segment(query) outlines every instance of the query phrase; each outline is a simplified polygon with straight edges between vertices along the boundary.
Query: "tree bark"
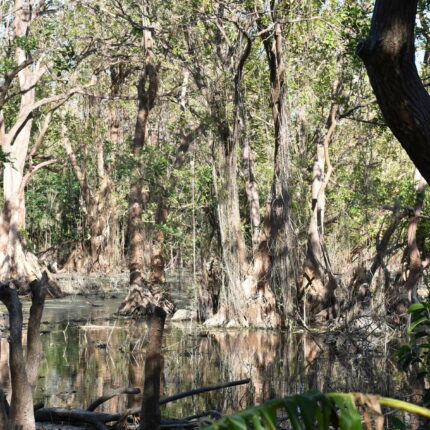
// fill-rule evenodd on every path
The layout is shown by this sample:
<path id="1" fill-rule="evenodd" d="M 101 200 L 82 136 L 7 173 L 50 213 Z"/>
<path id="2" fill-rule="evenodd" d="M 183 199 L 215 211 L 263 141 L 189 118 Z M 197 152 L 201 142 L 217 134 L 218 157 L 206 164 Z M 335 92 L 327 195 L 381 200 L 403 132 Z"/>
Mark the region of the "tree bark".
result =
<path id="1" fill-rule="evenodd" d="M 128 200 L 128 232 L 129 236 L 128 253 L 128 262 L 130 274 L 130 289 L 128 295 L 120 305 L 119 312 L 123 314 L 130 314 L 141 315 L 152 314 L 156 306 L 160 307 L 166 312 L 171 314 L 174 310 L 174 304 L 158 288 L 149 281 L 149 270 L 151 266 L 151 258 L 147 255 L 146 246 L 149 239 L 146 226 L 142 218 L 148 199 L 148 194 L 145 188 L 144 179 L 141 172 L 144 168 L 142 157 L 144 148 L 148 139 L 148 123 L 149 115 L 156 102 L 159 81 L 158 70 L 153 49 L 153 40 L 150 30 L 144 30 L 145 63 L 143 73 L 139 80 L 137 87 L 138 93 L 138 108 L 132 150 L 136 165 L 131 182 Z"/>
<path id="2" fill-rule="evenodd" d="M 25 255 L 22 242 L 21 231 L 25 226 L 25 207 L 24 190 L 22 186 L 24 167 L 29 145 L 32 122 L 30 117 L 16 133 L 13 128 L 3 135 L 2 147 L 3 151 L 9 153 L 11 162 L 5 163 L 3 175 L 3 209 L 0 220 L 0 255 L 1 261 L 0 278 L 5 279 L 12 276 L 24 277 L 30 275 L 25 264 Z M 19 119 L 28 107 L 35 103 L 35 92 L 34 85 L 37 80 L 33 72 L 25 68 L 17 73 L 20 91 L 22 92 L 18 117 Z M 15 12 L 14 21 L 14 38 L 25 36 L 31 23 L 31 7 L 22 0 L 15 0 L 14 7 Z M 26 52 L 17 46 L 15 53 L 15 59 L 18 65 L 26 61 Z"/>
<path id="3" fill-rule="evenodd" d="M 0 286 L 0 299 L 8 309 L 9 317 L 10 344 L 9 361 L 12 389 L 12 395 L 10 407 L 9 424 L 9 428 L 14 429 L 31 430 L 35 430 L 35 422 L 33 408 L 33 398 L 31 386 L 27 378 L 26 367 L 23 350 L 22 341 L 22 329 L 23 321 L 22 308 L 18 296 L 18 291 L 8 285 L 4 284 Z"/>
<path id="4" fill-rule="evenodd" d="M 161 353 L 163 332 L 166 314 L 163 309 L 156 307 L 154 312 L 149 322 L 149 341 L 145 363 L 144 387 L 142 401 L 140 430 L 159 430 L 161 418 L 160 406 L 160 394 L 161 372 L 162 357 Z"/>
<path id="5" fill-rule="evenodd" d="M 330 263 L 324 247 L 324 223 L 325 201 L 325 190 L 333 170 L 329 158 L 329 146 L 337 124 L 338 103 L 335 99 L 331 105 L 326 124 L 326 131 L 317 144 L 317 149 L 313 169 L 312 192 L 312 211 L 309 223 L 307 249 L 303 272 L 303 276 L 299 293 L 299 300 L 305 308 L 304 314 L 312 317 L 325 309 L 331 309 L 335 302 L 334 291 L 336 287 L 336 282 L 330 270 Z M 333 98 L 337 97 L 341 89 L 340 81 L 336 81 L 333 86 Z M 327 164 L 327 173 L 325 170 Z"/>
<path id="6" fill-rule="evenodd" d="M 36 280 L 30 283 L 30 289 L 32 297 L 32 304 L 28 321 L 27 338 L 26 370 L 28 381 L 31 387 L 33 394 L 38 380 L 40 362 L 43 354 L 42 347 L 42 343 L 40 337 L 40 326 L 42 318 L 46 294 L 48 290 L 48 277 L 45 271 L 40 281 Z"/>
<path id="7" fill-rule="evenodd" d="M 289 266 L 290 258 L 289 253 L 291 248 L 290 197 L 288 188 L 289 180 L 289 146 L 287 109 L 285 103 L 285 66 L 283 56 L 283 44 L 282 25 L 278 18 L 277 3 L 273 2 L 270 13 L 273 24 L 273 29 L 270 35 L 263 34 L 262 38 L 269 68 L 272 114 L 274 125 L 275 146 L 274 165 L 274 175 L 272 180 L 270 204 L 267 225 L 267 250 L 270 263 L 267 268 L 267 277 L 271 289 L 283 305 L 284 316 L 289 315 L 293 312 L 293 292 L 294 288 Z M 263 31 L 265 27 L 260 16 L 258 21 L 259 29 Z"/>
<path id="8" fill-rule="evenodd" d="M 133 273 L 142 276 L 142 272 L 150 267 L 150 260 L 144 252 L 145 248 L 145 241 L 147 240 L 145 227 L 142 220 L 142 216 L 146 207 L 148 197 L 147 192 L 144 188 L 143 178 L 136 167 L 135 172 L 135 176 L 132 180 L 129 196 L 128 206 L 129 220 L 129 259 L 130 279 L 132 284 Z M 132 145 L 132 151 L 135 161 L 138 165 L 142 163 L 142 151 L 147 142 L 148 133 L 147 128 L 149 114 L 155 104 L 158 88 L 158 72 L 153 52 L 152 41 L 152 37 L 149 31 L 145 31 L 146 62 L 143 74 L 139 80 L 138 85 L 138 109 L 134 137 Z"/>
<path id="9" fill-rule="evenodd" d="M 249 324 L 246 313 L 246 308 L 243 298 L 243 284 L 248 269 L 247 258 L 247 252 L 241 224 L 238 186 L 237 179 L 238 170 L 237 153 L 244 137 L 244 117 L 242 97 L 242 86 L 243 68 L 249 56 L 253 42 L 243 30 L 242 35 L 246 40 L 245 47 L 234 66 L 226 58 L 224 46 L 220 43 L 220 34 L 216 34 L 217 44 L 217 51 L 220 61 L 234 73 L 233 102 L 233 117 L 229 122 L 225 95 L 220 88 L 216 87 L 217 83 L 212 85 L 208 98 L 212 116 L 216 126 L 216 133 L 212 148 L 214 162 L 212 171 L 217 202 L 217 210 L 221 243 L 222 257 L 225 279 L 225 287 L 220 296 L 217 313 L 212 319 L 207 321 L 207 325 L 222 325 L 227 324 L 245 326 Z M 220 6 L 217 12 L 220 18 L 224 12 L 223 7 Z"/>
<path id="10" fill-rule="evenodd" d="M 416 17 L 418 0 L 376 0 L 368 39 L 360 44 L 357 49 L 357 53 L 365 64 L 370 81 L 383 115 L 387 124 L 408 154 L 412 161 L 426 180 L 430 182 L 430 97 L 422 83 L 415 64 L 414 30 Z"/>
<path id="11" fill-rule="evenodd" d="M 409 272 L 404 286 L 408 293 L 410 301 L 417 301 L 417 286 L 423 271 L 423 264 L 417 238 L 418 223 L 421 215 L 424 201 L 425 190 L 427 183 L 417 169 L 414 176 L 416 184 L 416 199 L 415 206 L 409 217 L 408 233 L 407 237 L 409 260 L 408 270 Z"/>
<path id="12" fill-rule="evenodd" d="M 94 146 L 96 155 L 95 166 L 95 180 L 91 181 L 90 174 L 86 167 L 79 164 L 76 151 L 66 136 L 66 127 L 64 123 L 63 130 L 62 143 L 80 186 L 81 200 L 81 208 L 85 216 L 85 225 L 89 232 L 89 243 L 79 244 L 73 249 L 64 268 L 70 268 L 74 270 L 81 268 L 88 272 L 107 271 L 112 270 L 119 261 L 111 258 L 111 251 L 110 246 L 115 246 L 112 236 L 111 227 L 118 223 L 118 218 L 115 212 L 115 204 L 113 192 L 112 172 L 114 163 L 112 159 L 109 165 L 105 159 L 105 144 L 100 136 L 94 136 Z M 119 142 L 119 131 L 120 123 L 117 110 L 111 104 L 108 108 L 107 120 L 108 124 L 108 136 L 110 144 L 114 147 L 113 154 Z M 111 67 L 111 85 L 110 92 L 112 97 L 117 97 L 129 71 L 120 64 L 117 68 Z M 80 250 L 84 255 L 80 256 Z M 95 185 L 90 186 L 91 182 Z"/>
<path id="13" fill-rule="evenodd" d="M 243 168 L 245 176 L 245 190 L 247 195 L 249 210 L 249 216 L 251 229 L 252 245 L 253 252 L 254 254 L 257 250 L 259 242 L 261 217 L 260 216 L 260 204 L 258 188 L 254 173 L 254 166 L 252 150 L 247 136 L 244 136 L 243 151 Z"/>

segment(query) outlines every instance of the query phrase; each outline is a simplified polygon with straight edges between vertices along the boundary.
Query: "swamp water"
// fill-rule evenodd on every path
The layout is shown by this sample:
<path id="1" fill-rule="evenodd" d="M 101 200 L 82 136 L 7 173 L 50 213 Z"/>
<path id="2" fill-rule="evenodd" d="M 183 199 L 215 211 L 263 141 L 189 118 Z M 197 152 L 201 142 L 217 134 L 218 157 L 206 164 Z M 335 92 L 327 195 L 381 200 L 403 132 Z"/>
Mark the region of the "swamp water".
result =
<path id="1" fill-rule="evenodd" d="M 229 413 L 260 403 L 270 398 L 316 389 L 327 392 L 336 391 L 359 391 L 409 399 L 405 393 L 417 392 L 406 381 L 405 376 L 399 373 L 387 335 L 360 338 L 338 333 L 322 335 L 306 332 L 281 332 L 258 330 L 208 330 L 196 323 L 174 323 L 167 320 L 163 341 L 163 353 L 161 397 L 196 388 L 250 377 L 252 383 L 182 399 L 162 407 L 162 415 L 183 417 L 207 410 L 218 410 Z M 120 299 L 88 299 L 81 297 L 69 297 L 64 299 L 47 301 L 43 317 L 42 334 L 44 352 L 35 402 L 42 401 L 48 406 L 86 407 L 96 398 L 122 386 L 143 387 L 143 374 L 148 328 L 146 323 L 111 317 L 119 305 Z M 118 412 L 140 404 L 140 397 L 121 395 L 101 405 L 99 411 Z M 8 391 L 10 384 L 7 363 L 8 346 L 3 322 L 0 357 L 0 384 Z M 8 315 L 2 307 L 3 319 Z"/>

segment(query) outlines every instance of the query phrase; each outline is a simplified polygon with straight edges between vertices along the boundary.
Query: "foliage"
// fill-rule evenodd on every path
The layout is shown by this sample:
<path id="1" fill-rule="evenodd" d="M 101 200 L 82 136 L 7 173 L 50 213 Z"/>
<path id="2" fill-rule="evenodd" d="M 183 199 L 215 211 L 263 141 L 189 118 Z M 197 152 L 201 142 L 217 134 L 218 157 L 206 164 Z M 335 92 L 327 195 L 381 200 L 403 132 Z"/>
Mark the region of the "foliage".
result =
<path id="1" fill-rule="evenodd" d="M 381 412 L 381 406 L 385 406 L 430 418 L 430 410 L 410 403 L 388 398 L 357 393 L 333 393 L 325 394 L 314 391 L 299 395 L 295 395 L 268 401 L 259 406 L 254 406 L 228 417 L 222 419 L 205 428 L 207 430 L 245 430 L 250 427 L 256 430 L 275 430 L 279 418 L 288 418 L 292 430 L 326 430 L 330 428 L 342 430 L 383 429 L 384 418 Z M 398 420 L 391 420 L 395 428 L 404 428 L 404 424 Z M 371 426 L 373 420 L 376 427 Z"/>
<path id="2" fill-rule="evenodd" d="M 417 378 L 430 381 L 430 302 L 413 303 L 407 310 L 411 317 L 411 321 L 407 331 L 410 336 L 408 344 L 402 345 L 398 352 L 399 364 L 403 371 L 413 371 L 417 373 Z M 423 403 L 427 405 L 430 403 L 430 390 L 426 389 L 424 394 Z"/>

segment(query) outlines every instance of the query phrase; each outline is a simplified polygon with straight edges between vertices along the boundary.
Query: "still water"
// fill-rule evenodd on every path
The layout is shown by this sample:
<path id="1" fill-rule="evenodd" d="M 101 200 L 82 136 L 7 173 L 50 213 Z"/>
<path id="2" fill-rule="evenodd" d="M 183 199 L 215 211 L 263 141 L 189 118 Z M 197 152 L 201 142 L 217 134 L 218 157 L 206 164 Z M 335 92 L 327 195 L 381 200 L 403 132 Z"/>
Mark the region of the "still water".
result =
<path id="1" fill-rule="evenodd" d="M 182 417 L 214 408 L 227 414 L 271 398 L 316 389 L 327 392 L 336 391 L 361 391 L 408 399 L 407 394 L 416 390 L 407 385 L 406 378 L 397 370 L 392 345 L 395 339 L 390 339 L 386 332 L 358 337 L 339 332 L 330 334 L 315 334 L 305 330 L 294 332 L 281 332 L 257 330 L 225 331 L 208 331 L 201 325 L 194 323 L 175 323 L 168 321 L 165 330 L 163 345 L 162 397 L 195 388 L 250 377 L 250 384 L 183 399 L 163 406 L 163 415 Z M 147 323 L 111 318 L 121 299 L 88 299 L 80 297 L 47 301 L 44 313 L 43 336 L 44 357 L 41 364 L 40 376 L 35 400 L 44 402 L 46 406 L 86 407 L 96 398 L 122 386 L 142 387 L 146 344 L 148 332 Z M 103 404 L 99 409 L 108 412 L 120 412 L 141 402 L 139 396 L 120 396 Z M 7 390 L 9 386 L 6 331 L 2 331 L 0 365 L 0 382 Z"/>

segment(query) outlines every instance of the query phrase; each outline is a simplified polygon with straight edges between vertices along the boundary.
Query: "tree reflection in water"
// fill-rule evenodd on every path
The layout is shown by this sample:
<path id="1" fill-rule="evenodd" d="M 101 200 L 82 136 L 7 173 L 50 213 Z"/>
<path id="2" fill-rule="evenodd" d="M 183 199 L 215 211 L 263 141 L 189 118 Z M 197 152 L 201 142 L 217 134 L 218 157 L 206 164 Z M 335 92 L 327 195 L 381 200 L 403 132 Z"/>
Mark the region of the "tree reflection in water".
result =
<path id="1" fill-rule="evenodd" d="M 306 332 L 292 333 L 259 330 L 219 331 L 208 332 L 199 325 L 177 325 L 167 322 L 164 334 L 161 386 L 161 397 L 183 391 L 224 381 L 251 378 L 253 383 L 179 400 L 162 407 L 162 415 L 185 416 L 208 409 L 216 409 L 229 413 L 272 398 L 315 389 L 326 391 L 360 391 L 402 398 L 412 388 L 406 385 L 407 378 L 399 374 L 392 359 L 384 355 L 384 350 L 391 351 L 377 338 L 359 342 L 354 337 L 338 334 L 316 336 Z M 147 323 L 121 320 L 115 321 L 105 319 L 112 313 L 108 310 L 98 309 L 97 314 L 87 315 L 88 323 L 63 322 L 48 327 L 51 331 L 43 336 L 44 355 L 35 401 L 44 401 L 46 406 L 87 406 L 96 398 L 121 386 L 143 387 L 143 373 L 148 337 Z M 114 398 L 100 406 L 99 410 L 108 412 L 121 411 L 140 404 L 141 396 L 123 395 Z M 0 346 L 0 382 L 8 392 L 9 377 L 7 367 L 8 343 L 3 337 Z M 49 313 L 43 319 L 51 320 Z M 80 317 L 86 317 L 82 310 Z"/>

